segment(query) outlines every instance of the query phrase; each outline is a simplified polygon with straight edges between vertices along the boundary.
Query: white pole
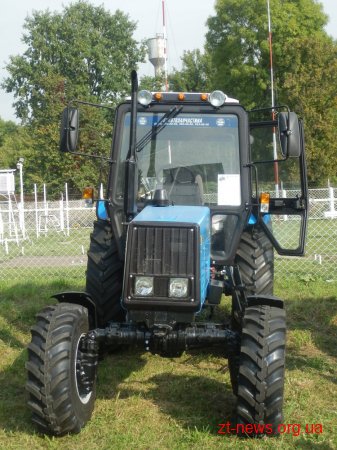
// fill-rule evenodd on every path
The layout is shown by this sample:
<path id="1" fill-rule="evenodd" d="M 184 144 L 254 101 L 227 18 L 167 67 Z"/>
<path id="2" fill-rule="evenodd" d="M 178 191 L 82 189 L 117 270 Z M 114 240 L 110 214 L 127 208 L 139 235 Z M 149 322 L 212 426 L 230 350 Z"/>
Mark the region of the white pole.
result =
<path id="1" fill-rule="evenodd" d="M 8 199 L 9 217 L 9 236 L 12 237 L 14 232 L 14 234 L 16 243 L 19 245 L 19 242 L 17 228 L 15 220 L 14 211 L 13 211 L 11 195 L 12 195 L 12 192 L 10 191 L 9 184 L 7 184 Z M 13 234 L 12 231 L 12 226 L 13 228 Z M 16 204 L 16 199 L 15 202 Z"/>
<path id="2" fill-rule="evenodd" d="M 20 185 L 20 209 L 19 213 L 20 221 L 20 227 L 22 234 L 23 239 L 25 239 L 25 229 L 24 208 L 24 201 L 23 180 L 23 166 L 24 158 L 19 158 L 19 162 L 17 164 L 17 168 L 19 169 Z"/>
<path id="3" fill-rule="evenodd" d="M 47 195 L 46 184 L 43 184 L 43 189 L 44 203 L 44 207 L 46 218 L 47 221 L 48 212 Z"/>
<path id="4" fill-rule="evenodd" d="M 43 184 L 44 205 L 44 211 L 45 227 L 43 231 L 45 232 L 45 236 L 47 235 L 48 229 L 48 210 L 47 195 L 47 191 L 46 184 Z"/>
<path id="5" fill-rule="evenodd" d="M 34 191 L 35 209 L 35 213 L 36 231 L 36 237 L 39 238 L 39 234 L 38 211 L 37 193 L 37 186 L 38 185 L 34 184 Z"/>
<path id="6" fill-rule="evenodd" d="M 330 211 L 331 215 L 335 215 L 334 200 L 334 189 L 333 187 L 329 187 L 329 195 Z"/>
<path id="7" fill-rule="evenodd" d="M 282 188 L 281 192 L 282 198 L 287 198 L 287 194 L 286 190 Z M 289 220 L 288 219 L 288 215 L 283 215 L 284 222 L 285 221 Z"/>
<path id="8" fill-rule="evenodd" d="M 68 187 L 67 183 L 65 183 L 65 187 L 66 205 L 66 224 L 67 230 L 66 235 L 69 236 L 70 234 L 69 217 L 69 202 L 68 191 Z"/>
<path id="9" fill-rule="evenodd" d="M 64 206 L 63 193 L 61 193 L 60 208 L 60 229 L 63 233 L 64 231 Z"/>

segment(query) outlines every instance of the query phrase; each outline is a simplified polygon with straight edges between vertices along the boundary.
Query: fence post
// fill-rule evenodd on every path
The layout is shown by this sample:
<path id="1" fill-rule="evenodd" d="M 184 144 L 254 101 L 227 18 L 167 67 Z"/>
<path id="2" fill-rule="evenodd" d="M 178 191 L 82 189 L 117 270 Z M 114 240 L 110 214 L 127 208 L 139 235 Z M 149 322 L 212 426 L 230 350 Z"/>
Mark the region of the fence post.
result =
<path id="1" fill-rule="evenodd" d="M 61 199 L 59 203 L 60 205 L 60 229 L 63 233 L 64 231 L 64 205 L 63 194 L 61 191 Z"/>
<path id="2" fill-rule="evenodd" d="M 38 210 L 37 193 L 37 186 L 34 182 L 34 192 L 35 210 L 35 215 L 36 233 L 36 237 L 39 238 L 39 234 L 38 217 Z"/>
<path id="3" fill-rule="evenodd" d="M 287 193 L 285 189 L 284 190 L 282 186 L 282 194 L 281 192 L 282 198 L 287 198 Z M 283 215 L 283 220 L 286 221 L 288 220 L 288 215 Z"/>
<path id="4" fill-rule="evenodd" d="M 69 184 L 65 183 L 65 187 L 66 205 L 66 226 L 67 230 L 66 235 L 69 236 L 70 234 L 69 217 L 69 204 L 68 189 L 68 185 Z"/>
<path id="5" fill-rule="evenodd" d="M 329 206 L 329 211 L 324 212 L 324 216 L 327 218 L 337 218 L 337 212 L 334 207 L 334 188 L 330 186 L 328 189 L 329 191 L 329 200 L 328 198 Z"/>

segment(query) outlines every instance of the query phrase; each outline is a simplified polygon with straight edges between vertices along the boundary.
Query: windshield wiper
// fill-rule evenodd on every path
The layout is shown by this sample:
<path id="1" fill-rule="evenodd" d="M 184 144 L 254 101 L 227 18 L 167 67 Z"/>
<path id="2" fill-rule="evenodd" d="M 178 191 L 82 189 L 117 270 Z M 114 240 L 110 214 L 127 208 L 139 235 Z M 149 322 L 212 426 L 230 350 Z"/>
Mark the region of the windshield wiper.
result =
<path id="1" fill-rule="evenodd" d="M 184 106 L 180 106 L 178 109 L 176 106 L 172 108 L 162 116 L 155 126 L 154 126 L 140 139 L 136 145 L 136 152 L 139 152 L 156 136 L 165 128 L 169 120 L 175 117 L 180 113 Z"/>

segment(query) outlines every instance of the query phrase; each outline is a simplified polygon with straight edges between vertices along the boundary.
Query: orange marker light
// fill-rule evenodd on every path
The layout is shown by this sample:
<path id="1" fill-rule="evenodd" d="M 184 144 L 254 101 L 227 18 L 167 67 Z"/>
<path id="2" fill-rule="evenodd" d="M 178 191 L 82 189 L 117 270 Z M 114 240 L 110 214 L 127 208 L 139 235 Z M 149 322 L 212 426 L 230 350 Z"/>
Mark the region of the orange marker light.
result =
<path id="1" fill-rule="evenodd" d="M 93 199 L 94 197 L 94 189 L 91 187 L 87 187 L 83 189 L 82 198 L 85 199 Z"/>
<path id="2" fill-rule="evenodd" d="M 154 94 L 154 98 L 158 101 L 162 100 L 163 96 L 162 93 L 158 92 Z"/>
<path id="3" fill-rule="evenodd" d="M 185 94 L 183 93 L 178 93 L 178 100 L 182 101 L 185 100 Z"/>
<path id="4" fill-rule="evenodd" d="M 200 94 L 200 99 L 203 101 L 207 101 L 208 99 L 208 94 L 204 93 Z"/>
<path id="5" fill-rule="evenodd" d="M 270 193 L 261 193 L 260 196 L 260 212 L 263 213 L 268 213 L 269 211 L 270 197 Z"/>

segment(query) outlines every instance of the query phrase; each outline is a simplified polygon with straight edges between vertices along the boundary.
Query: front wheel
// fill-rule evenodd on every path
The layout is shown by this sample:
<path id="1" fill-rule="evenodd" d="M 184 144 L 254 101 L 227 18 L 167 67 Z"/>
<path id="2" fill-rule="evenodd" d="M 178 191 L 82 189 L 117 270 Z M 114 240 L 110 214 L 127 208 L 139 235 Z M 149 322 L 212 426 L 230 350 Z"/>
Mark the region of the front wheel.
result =
<path id="1" fill-rule="evenodd" d="M 87 309 L 79 305 L 62 303 L 55 306 L 49 306 L 43 309 L 37 316 L 37 324 L 31 328 L 32 339 L 28 347 L 28 361 L 26 365 L 28 376 L 26 387 L 29 394 L 28 405 L 32 412 L 32 420 L 42 432 L 54 435 L 62 435 L 68 433 L 78 433 L 90 418 L 93 410 L 95 400 L 96 366 L 91 359 L 92 355 L 88 354 L 83 345 L 83 340 L 89 330 Z"/>
<path id="2" fill-rule="evenodd" d="M 242 327 L 241 346 L 237 384 L 237 430 L 240 434 L 254 436 L 279 434 L 279 427 L 283 420 L 283 415 L 282 411 L 284 390 L 286 326 L 285 311 L 276 307 L 260 305 L 246 308 Z"/>

